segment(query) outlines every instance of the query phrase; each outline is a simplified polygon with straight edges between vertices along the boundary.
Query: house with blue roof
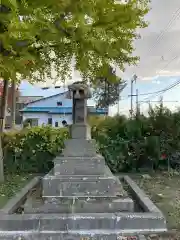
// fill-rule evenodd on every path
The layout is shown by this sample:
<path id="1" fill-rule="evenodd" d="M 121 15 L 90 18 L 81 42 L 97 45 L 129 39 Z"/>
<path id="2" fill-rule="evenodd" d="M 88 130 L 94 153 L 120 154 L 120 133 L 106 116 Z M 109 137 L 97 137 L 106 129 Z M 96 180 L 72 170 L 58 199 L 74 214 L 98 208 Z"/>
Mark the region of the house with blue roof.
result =
<path id="1" fill-rule="evenodd" d="M 71 99 L 67 99 L 66 96 L 67 92 L 62 92 L 64 93 L 59 93 L 51 96 L 45 97 L 29 103 L 21 111 L 23 122 L 28 122 L 33 126 L 51 125 L 55 127 L 61 127 L 72 124 L 72 101 Z M 89 106 L 88 107 L 88 114 L 93 115 L 97 115 L 104 116 L 108 114 L 108 109 L 96 109 L 95 107 Z"/>

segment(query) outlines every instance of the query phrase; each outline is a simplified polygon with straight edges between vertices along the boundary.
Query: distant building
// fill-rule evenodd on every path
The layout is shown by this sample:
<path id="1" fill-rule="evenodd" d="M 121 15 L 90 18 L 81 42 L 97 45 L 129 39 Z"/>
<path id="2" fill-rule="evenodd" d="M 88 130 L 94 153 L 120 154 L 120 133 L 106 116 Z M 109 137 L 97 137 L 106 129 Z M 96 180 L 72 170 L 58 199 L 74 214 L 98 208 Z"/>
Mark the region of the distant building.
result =
<path id="1" fill-rule="evenodd" d="M 28 104 L 21 110 L 20 111 L 22 115 L 23 122 L 28 122 L 33 126 L 51 125 L 55 127 L 63 127 L 63 126 L 72 124 L 72 100 L 66 98 L 66 92 L 63 93 L 61 93 L 51 96 L 47 97 L 31 102 Z M 95 109 L 97 108 L 90 106 L 92 107 L 88 107 L 88 113 L 92 115 L 99 115 L 103 116 L 107 115 L 108 110 L 106 109 Z"/>
<path id="2" fill-rule="evenodd" d="M 21 124 L 23 120 L 22 117 L 21 111 L 24 107 L 25 109 L 25 106 L 31 102 L 38 100 L 43 98 L 43 96 L 19 96 L 16 101 L 16 124 Z"/>

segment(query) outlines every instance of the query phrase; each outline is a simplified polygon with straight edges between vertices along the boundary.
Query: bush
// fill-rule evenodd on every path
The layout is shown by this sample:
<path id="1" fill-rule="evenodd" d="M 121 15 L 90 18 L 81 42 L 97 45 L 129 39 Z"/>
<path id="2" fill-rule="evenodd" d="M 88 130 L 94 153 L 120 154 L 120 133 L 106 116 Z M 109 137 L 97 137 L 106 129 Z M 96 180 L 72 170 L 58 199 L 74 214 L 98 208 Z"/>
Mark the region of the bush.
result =
<path id="1" fill-rule="evenodd" d="M 8 171 L 8 173 L 28 172 L 35 173 L 44 173 L 49 171 L 53 167 L 53 163 L 52 161 L 56 155 L 62 151 L 64 144 L 64 139 L 68 138 L 68 129 L 56 129 L 48 126 L 46 127 L 39 127 L 27 128 L 19 132 L 14 133 L 10 133 L 4 134 L 3 139 L 4 159 L 5 171 Z"/>
<path id="2" fill-rule="evenodd" d="M 164 167 L 169 167 L 168 163 L 171 163 L 171 159 L 177 163 L 174 158 L 180 155 L 180 132 L 180 112 L 172 113 L 167 108 L 163 108 L 161 105 L 153 109 L 150 107 L 149 117 L 141 116 L 132 120 L 121 116 L 116 116 L 112 118 L 109 117 L 92 128 L 92 135 L 96 140 L 99 146 L 99 150 L 104 157 L 111 170 L 115 173 L 123 171 L 130 171 L 134 170 L 137 171 L 142 168 L 151 169 L 156 169 Z"/>

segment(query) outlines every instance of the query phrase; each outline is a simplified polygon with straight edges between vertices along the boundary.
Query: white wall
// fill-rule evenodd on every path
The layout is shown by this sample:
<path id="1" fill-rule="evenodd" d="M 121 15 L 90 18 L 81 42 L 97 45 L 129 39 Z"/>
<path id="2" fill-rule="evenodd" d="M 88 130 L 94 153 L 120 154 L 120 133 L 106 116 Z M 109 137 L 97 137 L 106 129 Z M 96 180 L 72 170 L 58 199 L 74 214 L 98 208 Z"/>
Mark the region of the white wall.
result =
<path id="1" fill-rule="evenodd" d="M 57 107 L 57 103 L 58 101 L 62 101 L 62 106 L 60 107 L 72 107 L 72 100 L 66 98 L 66 94 L 62 94 L 62 95 L 53 96 L 49 98 L 44 98 L 41 100 L 37 101 L 33 103 L 28 104 L 27 108 L 28 107 Z"/>
<path id="2" fill-rule="evenodd" d="M 27 119 L 38 119 L 38 125 L 40 126 L 44 124 L 46 125 L 48 122 L 48 120 L 47 113 L 30 113 L 24 112 L 23 115 L 23 122 Z"/>
<path id="3" fill-rule="evenodd" d="M 68 123 L 66 124 L 72 124 L 72 115 L 70 114 L 64 116 L 64 113 L 63 115 L 61 114 L 53 114 L 51 115 L 47 113 L 28 113 L 24 112 L 23 115 L 23 121 L 25 121 L 27 119 L 38 119 L 38 126 L 42 126 L 43 124 L 46 125 L 48 124 L 48 118 L 52 118 L 52 126 L 55 126 L 55 122 L 58 122 L 58 126 L 60 127 L 64 126 L 62 124 L 63 119 L 64 120 Z"/>
<path id="4" fill-rule="evenodd" d="M 55 126 L 55 122 L 58 122 L 58 126 L 61 127 L 63 127 L 62 122 L 64 119 L 66 121 L 68 125 L 71 124 L 72 124 L 72 115 L 70 114 L 66 115 L 62 114 L 64 115 L 60 114 L 53 114 L 52 117 L 52 125 Z"/>

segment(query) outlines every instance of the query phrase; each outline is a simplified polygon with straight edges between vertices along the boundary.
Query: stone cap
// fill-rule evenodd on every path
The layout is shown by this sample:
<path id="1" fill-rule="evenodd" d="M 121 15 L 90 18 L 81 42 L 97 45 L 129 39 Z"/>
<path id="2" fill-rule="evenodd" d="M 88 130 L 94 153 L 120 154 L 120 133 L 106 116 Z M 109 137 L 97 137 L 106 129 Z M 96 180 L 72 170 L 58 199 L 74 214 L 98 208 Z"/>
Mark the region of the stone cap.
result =
<path id="1" fill-rule="evenodd" d="M 74 83 L 68 86 L 69 92 L 68 90 L 67 98 L 68 98 L 72 99 L 74 94 L 74 98 L 77 99 L 87 99 L 92 97 L 92 96 L 89 86 L 83 82 L 79 81 L 78 82 L 74 82 Z"/>

